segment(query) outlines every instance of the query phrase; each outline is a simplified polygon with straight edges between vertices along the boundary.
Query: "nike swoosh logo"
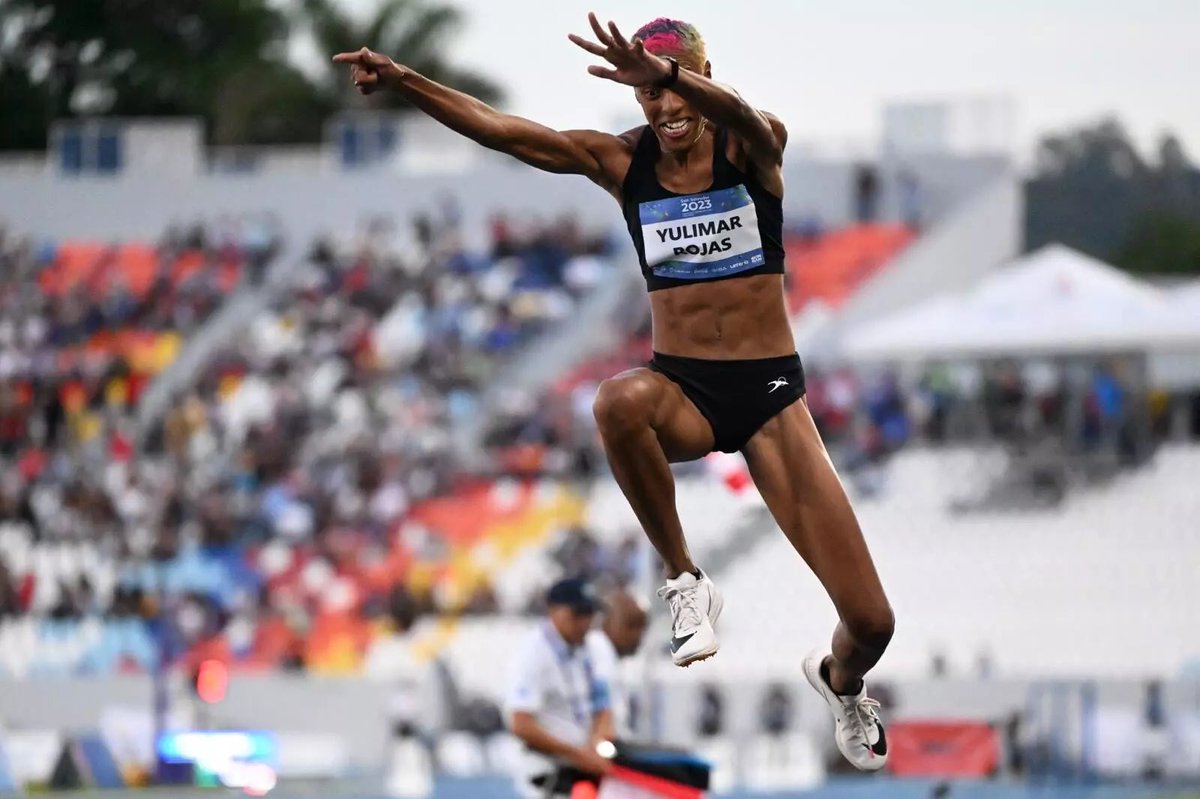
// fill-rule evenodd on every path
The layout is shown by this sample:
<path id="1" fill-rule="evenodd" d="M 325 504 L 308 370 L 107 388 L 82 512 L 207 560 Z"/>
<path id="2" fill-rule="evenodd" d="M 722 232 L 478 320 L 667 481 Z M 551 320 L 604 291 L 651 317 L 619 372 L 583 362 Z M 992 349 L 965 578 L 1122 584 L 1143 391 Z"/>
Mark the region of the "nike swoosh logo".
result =
<path id="1" fill-rule="evenodd" d="M 879 736 L 877 742 L 873 744 L 864 743 L 864 747 L 868 749 L 873 755 L 879 756 L 883 756 L 887 754 L 887 744 L 885 731 L 882 725 L 877 725 L 877 728 Z"/>
<path id="2" fill-rule="evenodd" d="M 672 637 L 670 644 L 671 652 L 674 654 L 693 637 L 695 633 L 691 633 L 681 637 Z"/>

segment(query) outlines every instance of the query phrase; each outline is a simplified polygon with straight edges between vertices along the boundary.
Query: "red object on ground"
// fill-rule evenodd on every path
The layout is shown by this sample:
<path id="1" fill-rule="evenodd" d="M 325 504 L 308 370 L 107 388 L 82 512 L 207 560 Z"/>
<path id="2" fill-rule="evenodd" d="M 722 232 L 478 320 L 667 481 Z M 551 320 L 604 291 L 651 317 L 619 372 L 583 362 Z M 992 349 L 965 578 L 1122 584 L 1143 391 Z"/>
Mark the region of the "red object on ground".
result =
<path id="1" fill-rule="evenodd" d="M 996 732 L 985 722 L 963 721 L 959 722 L 893 722 L 887 729 L 889 756 L 888 768 L 894 774 L 901 776 L 939 777 L 986 777 L 998 769 L 1000 753 Z"/>
<path id="2" fill-rule="evenodd" d="M 612 783 L 617 783 L 634 787 L 657 798 L 666 799 L 702 799 L 704 791 L 696 788 L 620 766 L 614 766 L 610 775 L 604 778 L 599 795 L 603 799 L 608 788 L 608 795 L 621 794 Z"/>
<path id="3" fill-rule="evenodd" d="M 570 799 L 596 799 L 597 793 L 596 786 L 590 783 L 585 782 L 581 782 L 574 785 L 570 794 Z"/>

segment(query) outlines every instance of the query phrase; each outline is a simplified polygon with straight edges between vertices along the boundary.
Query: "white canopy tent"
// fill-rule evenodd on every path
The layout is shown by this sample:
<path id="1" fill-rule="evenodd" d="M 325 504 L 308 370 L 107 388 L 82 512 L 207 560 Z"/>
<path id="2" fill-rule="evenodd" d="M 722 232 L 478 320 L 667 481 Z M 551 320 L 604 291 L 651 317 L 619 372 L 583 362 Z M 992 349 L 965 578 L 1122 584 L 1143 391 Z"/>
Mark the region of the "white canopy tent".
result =
<path id="1" fill-rule="evenodd" d="M 1200 280 L 1196 280 L 1178 288 L 1171 293 L 1172 300 L 1176 307 L 1191 318 L 1200 319 Z"/>
<path id="2" fill-rule="evenodd" d="M 966 293 L 940 295 L 849 332 L 843 342 L 842 353 L 854 360 L 921 360 L 1021 356 L 1093 355 L 1111 353 L 1200 351 L 1200 315 L 1188 314 L 1165 292 L 1144 283 L 1107 264 L 1060 245 L 1049 245 L 991 273 Z"/>
<path id="3" fill-rule="evenodd" d="M 1166 352 L 1151 355 L 1149 365 L 1152 384 L 1158 387 L 1173 390 L 1188 390 L 1200 387 L 1200 351 Z M 1195 281 L 1169 291 L 1169 297 L 1176 310 L 1187 318 L 1200 324 L 1200 281 Z"/>

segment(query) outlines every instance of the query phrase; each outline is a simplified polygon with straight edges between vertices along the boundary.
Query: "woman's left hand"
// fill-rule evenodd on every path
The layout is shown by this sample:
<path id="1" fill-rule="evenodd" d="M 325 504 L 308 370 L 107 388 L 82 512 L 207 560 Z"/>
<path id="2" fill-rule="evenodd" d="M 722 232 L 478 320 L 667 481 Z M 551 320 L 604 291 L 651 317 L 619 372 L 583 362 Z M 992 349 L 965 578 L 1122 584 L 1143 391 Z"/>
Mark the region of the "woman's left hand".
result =
<path id="1" fill-rule="evenodd" d="M 579 47 L 606 60 L 613 68 L 595 65 L 587 67 L 590 74 L 634 87 L 638 87 L 653 84 L 670 76 L 672 66 L 667 60 L 647 52 L 639 38 L 628 42 L 613 22 L 609 21 L 607 32 L 593 13 L 589 13 L 589 21 L 599 43 L 594 42 L 574 34 L 569 34 L 569 39 Z"/>

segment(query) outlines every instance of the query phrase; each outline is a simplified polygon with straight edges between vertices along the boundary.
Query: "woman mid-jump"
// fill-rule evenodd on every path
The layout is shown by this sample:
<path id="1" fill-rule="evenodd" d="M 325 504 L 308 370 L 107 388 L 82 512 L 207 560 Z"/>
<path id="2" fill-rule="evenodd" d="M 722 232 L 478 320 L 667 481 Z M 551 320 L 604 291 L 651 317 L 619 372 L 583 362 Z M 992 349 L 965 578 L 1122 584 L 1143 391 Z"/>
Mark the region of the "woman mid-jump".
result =
<path id="1" fill-rule="evenodd" d="M 712 582 L 691 560 L 676 508 L 670 463 L 698 459 L 713 451 L 742 452 L 757 487 L 779 526 L 828 592 L 840 618 L 830 648 L 813 653 L 802 663 L 806 677 L 834 712 L 838 748 L 858 769 L 875 770 L 886 764 L 887 744 L 875 701 L 867 696 L 863 676 L 878 662 L 891 638 L 895 619 L 850 504 L 805 403 L 804 377 L 784 301 L 782 227 L 784 124 L 746 103 L 736 91 L 714 81 L 703 41 L 693 25 L 674 20 L 654 19 L 628 40 L 612 22 L 603 27 L 593 13 L 589 18 L 595 41 L 571 34 L 570 41 L 608 63 L 589 67 L 591 75 L 631 86 L 648 124 L 619 135 L 589 130 L 558 131 L 496 110 L 474 98 L 427 79 L 390 58 L 367 49 L 335 56 L 335 61 L 351 65 L 353 83 L 364 93 L 386 88 L 401 93 L 418 109 L 460 134 L 547 172 L 585 175 L 618 201 L 639 257 L 651 302 L 654 355 L 649 364 L 609 378 L 600 385 L 593 409 L 612 472 L 668 572 L 660 593 L 672 609 L 672 659 L 680 667 L 713 656 L 719 647 L 714 628 L 724 601 Z"/>

